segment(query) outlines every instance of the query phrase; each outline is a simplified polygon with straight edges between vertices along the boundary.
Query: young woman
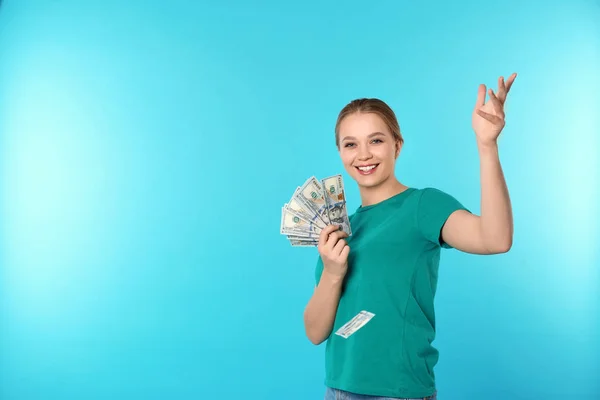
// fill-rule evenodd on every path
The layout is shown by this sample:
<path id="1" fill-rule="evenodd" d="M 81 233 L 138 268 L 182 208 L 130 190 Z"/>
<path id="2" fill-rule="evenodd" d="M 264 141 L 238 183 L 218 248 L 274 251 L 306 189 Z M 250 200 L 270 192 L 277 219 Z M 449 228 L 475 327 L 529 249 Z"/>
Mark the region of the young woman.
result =
<path id="1" fill-rule="evenodd" d="M 316 288 L 304 312 L 305 333 L 314 345 L 326 341 L 326 399 L 435 399 L 437 391 L 433 369 L 438 360 L 438 352 L 431 344 L 435 336 L 434 296 L 436 289 L 441 248 L 453 248 L 473 254 L 494 254 L 507 252 L 512 246 L 513 225 L 510 201 L 499 159 L 497 139 L 505 124 L 504 102 L 517 74 L 512 74 L 505 83 L 503 76 L 499 78 L 497 93 L 490 89 L 487 103 L 485 85 L 480 85 L 472 119 L 480 160 L 481 190 L 481 216 L 474 215 L 452 196 L 433 188 L 419 189 L 405 186 L 395 177 L 394 168 L 404 142 L 394 112 L 383 102 L 377 99 L 361 99 L 352 101 L 339 114 L 335 130 L 337 146 L 346 171 L 358 183 L 362 204 L 351 217 L 352 236 L 348 237 L 338 226 L 329 226 L 321 232 L 318 247 L 320 256 L 316 268 Z"/>

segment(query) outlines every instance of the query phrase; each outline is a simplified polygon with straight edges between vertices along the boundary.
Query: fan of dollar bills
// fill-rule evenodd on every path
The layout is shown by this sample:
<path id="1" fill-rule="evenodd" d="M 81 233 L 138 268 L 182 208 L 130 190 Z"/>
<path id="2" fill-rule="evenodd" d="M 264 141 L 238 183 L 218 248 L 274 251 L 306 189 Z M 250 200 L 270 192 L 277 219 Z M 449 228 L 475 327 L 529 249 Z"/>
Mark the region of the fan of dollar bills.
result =
<path id="1" fill-rule="evenodd" d="M 292 246 L 317 246 L 320 233 L 322 229 L 331 224 L 340 225 L 349 236 L 352 234 L 346 206 L 343 181 L 341 175 L 335 175 L 318 181 L 314 176 L 310 178 L 301 186 L 297 188 L 289 202 L 285 204 L 282 209 L 281 226 L 280 233 L 287 236 Z"/>

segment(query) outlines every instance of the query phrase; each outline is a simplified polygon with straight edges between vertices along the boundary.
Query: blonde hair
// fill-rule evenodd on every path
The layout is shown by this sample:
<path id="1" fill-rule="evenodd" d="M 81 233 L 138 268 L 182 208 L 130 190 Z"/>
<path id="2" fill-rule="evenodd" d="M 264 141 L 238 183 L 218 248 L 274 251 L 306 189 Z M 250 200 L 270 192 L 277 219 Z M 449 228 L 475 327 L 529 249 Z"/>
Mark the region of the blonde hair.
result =
<path id="1" fill-rule="evenodd" d="M 401 144 L 404 142 L 397 119 L 394 112 L 386 103 L 379 99 L 375 98 L 359 98 L 361 99 L 356 99 L 347 104 L 339 113 L 335 127 L 335 136 L 336 146 L 339 147 L 339 127 L 344 118 L 355 113 L 373 113 L 379 116 L 385 123 L 392 134 L 393 138 Z"/>

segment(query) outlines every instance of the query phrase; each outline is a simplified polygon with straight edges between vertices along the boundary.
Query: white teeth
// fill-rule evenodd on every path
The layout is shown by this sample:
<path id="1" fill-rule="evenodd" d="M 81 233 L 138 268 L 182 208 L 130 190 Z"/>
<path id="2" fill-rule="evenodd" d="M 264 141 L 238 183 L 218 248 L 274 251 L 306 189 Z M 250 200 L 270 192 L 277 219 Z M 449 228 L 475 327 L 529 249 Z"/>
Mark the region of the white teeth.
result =
<path id="1" fill-rule="evenodd" d="M 362 167 L 358 167 L 361 171 L 365 171 L 363 172 L 369 171 L 377 166 L 375 165 L 371 165 L 371 166 Z"/>

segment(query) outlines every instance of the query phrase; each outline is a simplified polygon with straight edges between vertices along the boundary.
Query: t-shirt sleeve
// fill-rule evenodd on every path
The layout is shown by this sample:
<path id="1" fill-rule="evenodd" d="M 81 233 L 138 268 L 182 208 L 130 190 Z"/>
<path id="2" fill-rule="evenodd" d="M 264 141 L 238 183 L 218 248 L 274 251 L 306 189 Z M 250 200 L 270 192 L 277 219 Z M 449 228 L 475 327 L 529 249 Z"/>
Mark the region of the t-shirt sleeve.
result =
<path id="1" fill-rule="evenodd" d="M 466 208 L 456 199 L 450 195 L 437 189 L 431 188 L 427 188 L 422 191 L 419 201 L 417 215 L 417 223 L 419 230 L 427 240 L 437 244 L 444 248 L 453 248 L 448 244 L 443 242 L 441 234 L 444 225 L 450 215 L 457 210 L 465 210 L 471 212 Z"/>

